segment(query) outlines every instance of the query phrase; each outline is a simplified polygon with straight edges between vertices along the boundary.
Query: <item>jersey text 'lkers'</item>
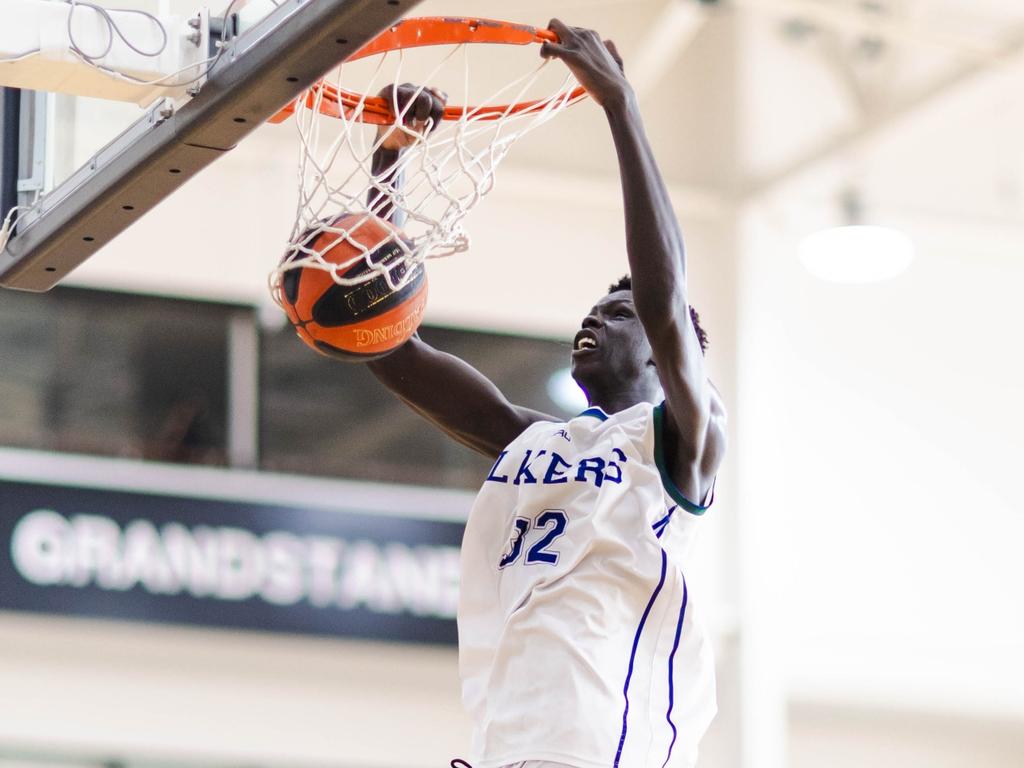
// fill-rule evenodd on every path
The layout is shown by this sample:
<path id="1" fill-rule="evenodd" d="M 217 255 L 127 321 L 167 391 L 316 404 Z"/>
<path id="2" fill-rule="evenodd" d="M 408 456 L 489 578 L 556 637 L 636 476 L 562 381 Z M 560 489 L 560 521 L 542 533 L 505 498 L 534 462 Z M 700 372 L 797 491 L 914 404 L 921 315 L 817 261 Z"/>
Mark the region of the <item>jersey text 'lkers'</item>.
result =
<path id="1" fill-rule="evenodd" d="M 592 408 L 566 423 L 537 421 L 504 450 L 490 471 L 471 512 L 463 540 L 459 616 L 460 665 L 464 702 L 473 721 L 473 766 L 494 768 L 525 760 L 546 760 L 586 768 L 685 768 L 695 763 L 697 745 L 716 711 L 713 655 L 684 575 L 689 546 L 705 508 L 687 501 L 673 484 L 662 462 L 663 407 L 642 403 L 613 415 Z"/>

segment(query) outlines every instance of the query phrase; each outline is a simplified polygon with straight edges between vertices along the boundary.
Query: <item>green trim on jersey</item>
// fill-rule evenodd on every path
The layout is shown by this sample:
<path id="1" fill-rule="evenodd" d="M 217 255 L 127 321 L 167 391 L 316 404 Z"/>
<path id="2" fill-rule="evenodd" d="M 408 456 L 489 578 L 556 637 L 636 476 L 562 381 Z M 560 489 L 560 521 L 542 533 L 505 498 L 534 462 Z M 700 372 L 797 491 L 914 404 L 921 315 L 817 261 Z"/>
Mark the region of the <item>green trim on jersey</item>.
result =
<path id="1" fill-rule="evenodd" d="M 687 499 L 674 483 L 666 467 L 664 457 L 664 443 L 663 436 L 665 403 L 663 402 L 653 408 L 655 444 L 654 448 L 655 462 L 660 474 L 663 486 L 670 497 L 689 513 L 696 515 L 702 515 L 707 511 L 707 507 L 700 506 Z"/>

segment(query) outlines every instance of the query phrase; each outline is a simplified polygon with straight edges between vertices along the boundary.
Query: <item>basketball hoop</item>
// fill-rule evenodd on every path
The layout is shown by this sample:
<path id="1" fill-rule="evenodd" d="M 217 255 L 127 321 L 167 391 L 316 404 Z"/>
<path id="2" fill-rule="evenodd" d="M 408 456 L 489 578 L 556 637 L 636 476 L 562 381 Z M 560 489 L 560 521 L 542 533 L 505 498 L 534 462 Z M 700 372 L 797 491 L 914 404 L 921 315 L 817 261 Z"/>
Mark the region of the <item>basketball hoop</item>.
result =
<path id="1" fill-rule="evenodd" d="M 468 250 L 469 239 L 461 224 L 467 213 L 493 188 L 495 169 L 517 140 L 586 95 L 570 74 L 516 48 L 558 40 L 553 31 L 481 18 L 409 18 L 393 25 L 343 62 L 335 72 L 315 85 L 271 119 L 275 124 L 293 117 L 300 136 L 299 199 L 286 255 L 270 279 L 271 293 L 279 304 L 283 277 L 289 270 L 311 267 L 329 272 L 339 285 L 355 285 L 382 278 L 395 291 L 413 279 L 423 261 Z M 393 100 L 371 95 L 390 84 L 414 81 L 417 96 L 429 86 L 458 92 L 458 105 L 447 105 L 438 126 L 429 121 L 419 129 L 403 122 L 416 97 L 400 108 L 395 88 Z M 501 60 L 475 78 L 490 81 L 498 71 L 503 83 L 485 86 L 483 99 L 470 92 L 470 48 L 485 43 L 487 55 Z M 385 240 L 372 246 L 348 235 L 374 216 L 404 219 L 403 231 L 390 231 Z M 374 174 L 371 163 L 377 149 L 395 132 L 402 132 L 407 146 L 392 167 Z M 330 242 L 329 251 L 342 241 L 356 249 L 349 259 L 326 258 L 311 245 Z M 385 264 L 371 257 L 390 241 L 397 245 L 405 268 L 396 270 L 393 258 Z M 364 83 L 360 91 L 352 90 L 352 82 Z M 400 185 L 389 182 L 400 175 L 404 179 Z M 362 260 L 367 269 L 352 270 Z"/>

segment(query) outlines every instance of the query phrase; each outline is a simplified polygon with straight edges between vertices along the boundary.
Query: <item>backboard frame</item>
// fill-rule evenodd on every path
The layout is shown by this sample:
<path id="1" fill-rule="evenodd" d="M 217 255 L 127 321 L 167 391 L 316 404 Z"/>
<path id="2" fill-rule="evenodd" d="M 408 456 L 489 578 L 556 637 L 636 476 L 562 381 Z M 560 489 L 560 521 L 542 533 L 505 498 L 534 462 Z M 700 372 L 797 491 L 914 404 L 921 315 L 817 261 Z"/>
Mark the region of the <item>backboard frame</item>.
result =
<path id="1" fill-rule="evenodd" d="M 169 101 L 157 102 L 136 122 L 19 219 L 17 230 L 0 257 L 0 287 L 45 292 L 195 175 L 237 145 L 245 137 L 369 40 L 418 4 L 420 0 L 289 0 L 230 42 L 198 95 L 175 112 Z"/>
<path id="2" fill-rule="evenodd" d="M 12 88 L 2 88 L 0 92 L 0 219 L 18 204 L 18 198 L 21 94 L 21 90 Z"/>

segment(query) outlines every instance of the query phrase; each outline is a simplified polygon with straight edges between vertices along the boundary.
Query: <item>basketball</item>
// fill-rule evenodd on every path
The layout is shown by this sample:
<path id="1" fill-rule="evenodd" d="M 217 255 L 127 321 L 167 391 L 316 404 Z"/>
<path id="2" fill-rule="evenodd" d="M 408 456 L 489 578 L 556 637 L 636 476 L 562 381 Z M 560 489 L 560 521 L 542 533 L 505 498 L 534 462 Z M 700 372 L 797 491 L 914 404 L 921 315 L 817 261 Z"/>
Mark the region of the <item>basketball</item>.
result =
<path id="1" fill-rule="evenodd" d="M 319 353 L 348 362 L 367 362 L 384 356 L 408 340 L 419 326 L 426 305 L 427 281 L 423 266 L 414 267 L 419 272 L 398 290 L 393 291 L 383 273 L 355 285 L 339 285 L 327 270 L 309 266 L 286 270 L 281 285 L 281 301 L 287 315 L 301 340 Z M 356 243 L 370 250 L 369 263 L 386 266 L 394 284 L 401 284 L 409 267 L 402 257 L 401 232 L 389 223 L 371 214 L 347 214 L 330 221 L 331 230 L 345 230 L 346 234 L 328 230 L 317 235 L 306 245 L 330 264 L 343 264 L 363 253 Z M 354 278 L 372 271 L 365 257 L 339 275 L 345 278 Z M 284 261 L 303 257 L 302 251 L 287 254 Z"/>

